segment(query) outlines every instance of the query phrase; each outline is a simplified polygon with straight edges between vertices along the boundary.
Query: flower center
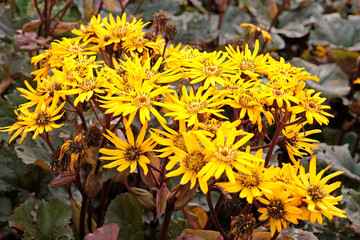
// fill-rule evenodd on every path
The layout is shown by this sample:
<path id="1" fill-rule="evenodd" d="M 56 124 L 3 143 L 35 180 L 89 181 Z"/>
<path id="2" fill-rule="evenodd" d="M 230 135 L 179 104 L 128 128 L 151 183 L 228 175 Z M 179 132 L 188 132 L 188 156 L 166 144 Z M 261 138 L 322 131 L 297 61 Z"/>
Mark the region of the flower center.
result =
<path id="1" fill-rule="evenodd" d="M 204 160 L 205 154 L 198 150 L 194 150 L 196 151 L 190 151 L 184 160 L 184 165 L 187 170 L 189 170 L 193 171 L 197 173 L 204 167 L 206 163 Z"/>
<path id="2" fill-rule="evenodd" d="M 312 199 L 312 201 L 316 202 L 322 200 L 325 196 L 325 195 L 321 189 L 318 185 L 310 185 L 308 189 L 307 190 L 307 191 L 309 195 Z"/>
<path id="3" fill-rule="evenodd" d="M 37 113 L 39 114 L 37 115 L 35 120 L 37 124 L 41 126 L 45 126 L 49 124 L 51 121 L 50 122 L 51 116 L 46 112 L 39 112 L 41 113 Z"/>
<path id="4" fill-rule="evenodd" d="M 256 65 L 255 64 L 253 60 L 249 59 L 243 59 L 240 63 L 240 69 L 244 71 L 249 70 L 247 71 L 255 72 Z"/>
<path id="5" fill-rule="evenodd" d="M 134 161 L 138 161 L 140 157 L 143 153 L 139 147 L 135 146 L 131 146 L 127 148 L 125 153 L 124 155 L 126 160 L 130 161 L 130 162 Z"/>
<path id="6" fill-rule="evenodd" d="M 279 89 L 275 88 L 273 91 L 273 95 L 276 97 L 281 97 L 286 96 L 286 92 L 284 92 Z"/>
<path id="7" fill-rule="evenodd" d="M 188 111 L 188 113 L 192 114 L 196 114 L 200 111 L 204 109 L 207 105 L 207 103 L 205 102 L 201 102 L 201 100 L 193 100 L 189 102 L 187 102 L 185 107 Z"/>
<path id="8" fill-rule="evenodd" d="M 258 175 L 258 173 L 254 172 L 253 171 L 252 175 L 240 175 L 240 177 L 239 179 L 242 185 L 245 187 L 251 188 L 256 187 L 260 184 L 260 179 Z"/>
<path id="9" fill-rule="evenodd" d="M 183 137 L 182 134 L 178 134 L 174 136 L 173 140 L 174 146 L 184 151 L 186 151 L 186 145 Z"/>
<path id="10" fill-rule="evenodd" d="M 125 36 L 126 36 L 127 33 L 129 28 L 127 25 L 115 25 L 111 30 L 111 32 L 110 30 L 112 36 L 114 37 L 121 38 Z"/>
<path id="11" fill-rule="evenodd" d="M 68 152 L 78 154 L 82 153 L 82 151 L 83 151 L 85 147 L 84 143 L 82 143 L 78 141 L 72 141 L 69 145 L 69 147 Z"/>
<path id="12" fill-rule="evenodd" d="M 232 149 L 230 148 L 232 147 L 220 147 L 215 154 L 214 153 L 216 159 L 223 162 L 227 163 L 231 163 L 236 160 L 237 156 L 237 151 Z"/>
<path id="13" fill-rule="evenodd" d="M 84 51 L 83 50 L 79 45 L 72 45 L 74 46 L 70 46 L 67 51 L 73 54 L 77 54 Z"/>
<path id="14" fill-rule="evenodd" d="M 85 80 L 80 83 L 79 84 L 79 88 L 80 88 L 85 92 L 93 90 L 96 88 L 96 81 L 95 79 L 89 80 L 91 79 L 83 79 Z"/>
<path id="15" fill-rule="evenodd" d="M 284 204 L 280 199 L 273 199 L 269 201 L 271 202 L 270 203 L 267 207 L 269 217 L 275 219 L 280 219 L 284 218 L 285 213 L 285 209 Z"/>
<path id="16" fill-rule="evenodd" d="M 213 134 L 216 134 L 218 130 L 222 125 L 222 122 L 217 120 L 218 119 L 212 119 L 210 120 L 206 120 L 204 128 L 205 130 Z"/>
<path id="17" fill-rule="evenodd" d="M 151 99 L 149 95 L 150 94 L 140 94 L 135 97 L 135 100 L 134 105 L 140 108 L 148 107 L 151 106 Z"/>
<path id="18" fill-rule="evenodd" d="M 314 112 L 319 110 L 319 106 L 313 101 L 310 100 L 310 101 L 305 102 L 305 106 L 306 110 L 310 111 L 314 111 Z"/>
<path id="19" fill-rule="evenodd" d="M 147 41 L 142 36 L 138 36 L 133 38 L 132 37 L 132 42 L 135 47 L 143 47 Z"/>
<path id="20" fill-rule="evenodd" d="M 218 77 L 221 75 L 221 71 L 220 70 L 217 66 L 213 65 L 212 65 L 205 67 L 203 70 L 204 73 L 209 77 L 213 76 Z"/>

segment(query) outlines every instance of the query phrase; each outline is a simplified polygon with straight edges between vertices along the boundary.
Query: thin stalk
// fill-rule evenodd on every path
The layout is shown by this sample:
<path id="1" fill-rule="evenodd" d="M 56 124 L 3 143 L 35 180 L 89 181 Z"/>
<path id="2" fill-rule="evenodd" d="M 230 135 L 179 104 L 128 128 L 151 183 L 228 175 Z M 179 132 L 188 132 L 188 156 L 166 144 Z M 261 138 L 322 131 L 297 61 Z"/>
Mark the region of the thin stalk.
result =
<path id="1" fill-rule="evenodd" d="M 87 224 L 89 232 L 91 233 L 93 232 L 92 225 L 92 215 L 93 209 L 92 204 L 92 200 L 90 197 L 88 200 L 87 214 L 88 212 Z"/>
<path id="2" fill-rule="evenodd" d="M 216 216 L 219 211 L 222 205 L 224 198 L 224 194 L 221 193 L 219 197 L 215 206 L 215 210 Z M 204 230 L 209 230 L 212 225 L 213 221 L 213 217 L 211 214 L 210 217 L 208 219 L 204 228 Z"/>
<path id="3" fill-rule="evenodd" d="M 273 137 L 269 148 L 265 159 L 265 167 L 267 167 L 270 160 L 270 158 L 274 149 L 277 144 L 279 138 L 283 128 L 284 128 L 284 122 L 283 124 L 280 120 L 277 124 L 277 127 Z"/>
<path id="4" fill-rule="evenodd" d="M 224 231 L 219 222 L 217 218 L 217 215 L 213 207 L 211 197 L 211 188 L 209 188 L 209 190 L 206 195 L 207 202 L 210 210 L 211 215 L 216 227 L 224 239 L 224 240 L 228 240 L 228 236 L 227 235 Z"/>
<path id="5" fill-rule="evenodd" d="M 45 23 L 45 19 L 40 10 L 38 4 L 37 0 L 34 0 L 34 4 L 37 12 L 39 16 L 42 21 L 42 25 L 43 24 Z"/>
<path id="6" fill-rule="evenodd" d="M 80 177 L 80 168 L 79 166 L 76 170 L 76 185 L 81 194 L 82 198 L 82 202 L 81 206 L 79 223 L 80 229 L 80 234 L 79 232 L 80 238 L 81 239 L 83 239 L 85 235 L 85 221 L 87 205 L 88 201 L 88 197 L 82 185 Z"/>
<path id="7" fill-rule="evenodd" d="M 144 0 L 141 0 L 138 5 L 133 14 L 135 16 L 140 9 L 141 5 L 143 4 Z"/>
<path id="8" fill-rule="evenodd" d="M 107 197 L 111 188 L 111 179 L 108 179 L 104 184 L 102 190 L 100 198 L 98 212 L 97 217 L 97 228 L 101 227 L 103 226 L 105 210 L 106 203 Z"/>
<path id="9" fill-rule="evenodd" d="M 162 228 L 160 236 L 160 240 L 166 240 L 167 233 L 173 211 L 174 203 L 172 201 L 168 201 L 165 211 L 165 214 Z"/>

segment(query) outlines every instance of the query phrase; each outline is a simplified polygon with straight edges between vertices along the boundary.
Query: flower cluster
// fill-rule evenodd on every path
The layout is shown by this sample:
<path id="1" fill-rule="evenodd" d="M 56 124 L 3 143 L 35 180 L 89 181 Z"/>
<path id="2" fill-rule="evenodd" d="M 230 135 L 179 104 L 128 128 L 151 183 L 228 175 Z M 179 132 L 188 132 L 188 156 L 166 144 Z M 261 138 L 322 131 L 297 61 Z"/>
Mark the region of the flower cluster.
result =
<path id="1" fill-rule="evenodd" d="M 40 135 L 54 150 L 49 134 L 53 129 L 62 127 L 64 113 L 81 121 L 81 128 L 73 138 L 65 142 L 56 161 L 63 162 L 66 157 L 70 158 L 68 170 L 73 172 L 81 166 L 90 151 L 100 157 L 97 162 L 85 161 L 97 168 L 116 168 L 120 172 L 142 172 L 145 176 L 150 172 L 159 189 L 170 177 L 181 176 L 180 185 L 189 185 L 190 190 L 199 187 L 205 195 L 215 185 L 227 192 L 237 194 L 248 203 L 255 206 L 260 216 L 257 220 L 248 212 L 243 212 L 232 223 L 233 233 L 243 236 L 252 233 L 246 226 L 256 227 L 256 222 L 269 224 L 272 235 L 287 227 L 287 221 L 297 225 L 299 219 L 322 223 L 323 215 L 330 219 L 334 216 L 345 217 L 344 212 L 334 206 L 341 200 L 342 196 L 334 197 L 331 193 L 340 186 L 340 182 L 328 183 L 330 179 L 342 173 L 338 171 L 322 178 L 326 168 L 317 174 L 315 157 L 311 158 L 308 174 L 298 160 L 312 153 L 317 147 L 309 136 L 321 130 L 305 130 L 304 125 L 329 124 L 328 117 L 332 117 L 319 92 L 306 88 L 306 81 L 319 79 L 302 69 L 292 66 L 281 58 L 278 62 L 268 54 L 259 54 L 259 42 L 255 40 L 253 52 L 247 43 L 243 51 L 238 47 L 227 46 L 225 51 L 205 52 L 193 47 L 170 44 L 176 33 L 176 27 L 160 14 L 149 31 L 144 29 L 148 24 L 134 18 L 130 22 L 125 14 L 115 18 L 110 14 L 109 18 L 93 17 L 87 26 L 83 25 L 73 31 L 76 37 L 53 41 L 49 49 L 31 59 L 37 70 L 33 72 L 35 88 L 25 81 L 26 87 L 18 89 L 28 101 L 15 110 L 19 120 L 11 126 L 0 129 L 13 134 L 10 142 L 22 134 L 21 142 L 30 131 L 34 139 Z M 275 166 L 269 163 L 277 144 L 290 161 Z M 87 138 L 90 129 L 96 129 L 100 127 L 102 135 L 96 144 L 89 144 L 94 141 Z M 155 152 L 161 163 L 160 169 L 151 162 L 151 152 Z M 236 226 L 243 218 L 253 223 Z M 161 173 L 163 177 L 156 177 L 153 171 Z M 276 132 L 270 135 L 269 127 Z M 90 121 L 93 127 L 88 127 Z"/>

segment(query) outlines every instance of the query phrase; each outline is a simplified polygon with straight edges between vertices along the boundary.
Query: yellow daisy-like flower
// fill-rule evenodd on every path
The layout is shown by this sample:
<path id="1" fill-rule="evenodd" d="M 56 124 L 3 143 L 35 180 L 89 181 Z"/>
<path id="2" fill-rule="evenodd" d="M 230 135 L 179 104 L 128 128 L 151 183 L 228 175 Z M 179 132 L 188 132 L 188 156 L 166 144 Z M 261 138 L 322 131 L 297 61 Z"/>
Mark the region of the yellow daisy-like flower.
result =
<path id="1" fill-rule="evenodd" d="M 274 166 L 270 166 L 269 168 L 265 168 L 263 161 L 252 161 L 252 166 L 245 166 L 251 172 L 248 174 L 245 173 L 235 174 L 235 183 L 229 182 L 224 182 L 216 183 L 226 191 L 230 193 L 235 193 L 239 192 L 239 198 L 246 198 L 248 203 L 252 203 L 254 198 L 262 196 L 264 192 L 271 194 L 273 189 L 277 189 L 282 188 L 283 184 L 280 182 L 273 182 L 272 180 L 277 174 L 280 168 L 274 168 Z M 258 151 L 254 157 L 255 158 L 260 159 L 262 156 L 262 151 Z"/>
<path id="2" fill-rule="evenodd" d="M 157 149 L 156 151 L 159 152 L 163 152 L 157 157 L 164 158 L 174 153 L 174 148 L 178 148 L 184 151 L 186 151 L 186 147 L 185 142 L 183 135 L 183 133 L 187 131 L 186 126 L 186 124 L 184 120 L 179 120 L 179 129 L 180 130 L 176 131 L 164 125 L 163 126 L 167 132 L 157 129 L 151 129 L 155 132 L 150 134 L 152 134 L 152 138 L 160 145 L 164 146 L 164 148 Z M 165 136 L 165 138 L 163 138 L 159 136 L 160 134 Z"/>
<path id="3" fill-rule="evenodd" d="M 141 32 L 139 34 L 135 34 L 131 36 L 125 38 L 125 40 L 122 45 L 123 48 L 130 53 L 130 55 L 134 57 L 139 55 L 139 53 L 144 55 L 145 56 L 150 56 L 149 52 L 151 51 L 157 53 L 160 51 L 160 47 L 161 47 L 164 41 L 159 34 L 155 41 L 151 41 L 148 39 L 144 37 L 145 33 Z"/>
<path id="4" fill-rule="evenodd" d="M 202 134 L 197 134 L 201 142 L 204 146 L 211 154 L 210 161 L 202 169 L 198 174 L 200 175 L 204 175 L 205 180 L 207 180 L 213 176 L 217 179 L 219 179 L 225 171 L 227 177 L 231 183 L 235 184 L 235 174 L 233 168 L 234 168 L 240 172 L 247 174 L 251 174 L 251 171 L 246 167 L 250 167 L 254 166 L 251 162 L 263 162 L 263 160 L 249 153 L 240 151 L 239 148 L 249 141 L 253 136 L 253 134 L 248 134 L 242 131 L 238 131 L 234 128 L 229 131 L 228 129 L 221 129 L 216 133 L 216 138 L 212 141 Z M 235 138 L 240 135 L 245 135 L 240 140 L 235 143 Z"/>
<path id="5" fill-rule="evenodd" d="M 72 87 L 72 89 L 63 91 L 64 94 L 69 95 L 74 95 L 78 94 L 74 102 L 74 105 L 77 106 L 79 102 L 83 103 L 85 101 L 89 102 L 91 98 L 96 93 L 104 93 L 104 90 L 100 89 L 103 84 L 104 80 L 104 69 L 102 69 L 99 73 L 96 69 L 96 76 L 94 76 L 94 74 L 92 70 L 88 71 L 88 74 L 86 74 L 86 77 L 82 78 L 75 73 L 73 73 L 74 76 L 76 80 L 76 82 L 68 83 L 67 85 Z"/>
<path id="6" fill-rule="evenodd" d="M 69 166 L 71 172 L 74 172 L 74 166 L 79 157 L 79 156 L 83 156 L 85 153 L 86 148 L 86 144 L 82 137 L 82 134 L 78 134 L 75 138 L 74 140 L 67 140 L 62 146 L 60 152 L 59 161 L 61 161 L 65 154 L 69 154 L 71 159 Z"/>
<path id="7" fill-rule="evenodd" d="M 284 190 L 280 191 L 281 190 L 277 190 L 270 194 L 266 192 L 264 194 L 267 199 L 263 198 L 257 198 L 257 200 L 267 206 L 257 209 L 262 214 L 259 218 L 260 222 L 261 221 L 269 220 L 271 235 L 272 237 L 276 231 L 280 232 L 282 231 L 282 227 L 287 228 L 287 221 L 291 222 L 294 224 L 298 224 L 298 219 L 301 219 L 302 210 L 296 206 L 296 205 L 297 199 L 292 198 L 290 193 Z"/>
<path id="8" fill-rule="evenodd" d="M 242 27 L 251 27 L 250 34 L 250 36 L 254 37 L 257 34 L 261 34 L 264 40 L 264 42 L 270 43 L 275 40 L 273 40 L 270 33 L 262 28 L 253 24 L 249 23 L 243 23 L 239 26 Z"/>
<path id="9" fill-rule="evenodd" d="M 200 57 L 202 58 L 197 58 L 189 59 L 189 61 L 186 65 L 186 70 L 189 78 L 193 79 L 190 84 L 194 84 L 199 82 L 203 82 L 204 88 L 208 88 L 210 85 L 214 87 L 216 83 L 224 86 L 226 76 L 227 77 L 231 77 L 233 72 L 235 72 L 235 68 L 230 61 L 225 61 L 227 54 L 220 51 L 219 52 L 205 53 Z"/>
<path id="10" fill-rule="evenodd" d="M 30 111 L 31 110 L 21 108 L 19 109 L 24 116 L 21 123 L 22 124 L 30 127 L 23 131 L 27 132 L 31 131 L 35 131 L 33 138 L 34 140 L 39 134 L 43 134 L 43 132 L 50 132 L 54 128 L 59 128 L 64 124 L 56 124 L 55 121 L 61 118 L 64 113 L 58 114 L 65 104 L 65 101 L 59 106 L 57 106 L 58 101 L 58 97 L 54 97 L 50 106 L 49 105 L 50 98 L 47 102 L 39 102 L 34 112 Z"/>
<path id="11" fill-rule="evenodd" d="M 318 149 L 318 146 L 317 146 L 311 143 L 315 143 L 319 142 L 319 141 L 312 139 L 306 137 L 312 134 L 316 134 L 321 132 L 322 131 L 318 129 L 310 130 L 304 132 L 300 132 L 303 128 L 306 123 L 305 121 L 305 123 L 290 125 L 291 126 L 286 126 L 282 131 L 284 138 L 283 140 L 288 153 L 290 158 L 295 165 L 298 165 L 299 163 L 300 162 L 295 159 L 295 156 L 300 157 L 306 156 L 307 154 L 311 154 L 313 153 L 311 149 Z M 291 118 L 290 121 L 291 122 L 295 120 L 295 118 Z"/>
<path id="12" fill-rule="evenodd" d="M 185 86 L 183 86 L 182 91 L 183 95 L 179 101 L 177 94 L 170 96 L 174 102 L 169 102 L 159 103 L 159 105 L 171 111 L 171 112 L 165 114 L 165 116 L 172 116 L 176 120 L 185 119 L 189 126 L 195 125 L 196 128 L 199 123 L 198 117 L 204 118 L 204 114 L 213 114 L 218 117 L 223 118 L 227 118 L 218 113 L 224 110 L 219 109 L 215 109 L 219 106 L 225 103 L 224 101 L 218 101 L 219 94 L 210 98 L 213 92 L 213 88 L 211 87 L 206 90 L 203 95 L 205 88 L 201 86 L 197 91 L 195 96 L 194 90 L 190 88 L 190 93 L 189 95 Z"/>
<path id="13" fill-rule="evenodd" d="M 324 221 L 322 215 L 326 216 L 328 219 L 332 220 L 333 216 L 336 216 L 342 218 L 346 218 L 345 214 L 344 216 L 345 211 L 335 207 L 338 203 L 343 197 L 342 195 L 335 197 L 329 194 L 342 185 L 340 181 L 329 184 L 326 183 L 331 179 L 343 173 L 343 171 L 338 171 L 328 175 L 322 179 L 322 177 L 326 170 L 327 170 L 331 167 L 328 166 L 317 174 L 316 171 L 316 158 L 317 157 L 313 156 L 310 161 L 309 168 L 309 173 L 305 173 L 305 168 L 301 165 L 299 169 L 299 174 L 297 174 L 294 168 L 290 168 L 293 180 L 293 186 L 285 185 L 286 188 L 295 195 L 299 195 L 303 196 L 302 201 L 307 205 L 307 209 L 310 214 L 310 219 L 311 223 L 315 223 L 316 219 L 320 224 Z"/>
<path id="14" fill-rule="evenodd" d="M 19 114 L 17 110 L 14 110 L 14 111 L 17 116 L 17 122 L 15 122 L 12 126 L 0 127 L 0 132 L 8 132 L 9 135 L 11 135 L 13 131 L 17 130 L 16 131 L 10 139 L 8 143 L 10 144 L 12 141 L 22 133 L 23 133 L 21 138 L 19 142 L 20 145 L 24 140 L 28 132 L 29 131 L 25 131 L 31 126 L 29 126 L 23 123 L 24 119 L 24 115 L 23 114 Z"/>
<path id="15" fill-rule="evenodd" d="M 300 79 L 304 81 L 309 80 L 314 80 L 318 82 L 319 78 L 315 76 L 311 76 L 311 74 L 305 71 L 304 72 L 304 68 L 298 68 L 293 66 L 289 63 L 285 63 L 285 60 L 282 58 L 278 61 L 270 57 L 269 57 L 268 61 L 268 65 L 264 66 L 268 75 L 269 79 L 284 78 L 288 81 L 291 82 L 293 77 L 295 76 Z"/>
<path id="16" fill-rule="evenodd" d="M 208 153 L 204 147 L 200 146 L 195 136 L 189 132 L 183 134 L 184 141 L 186 146 L 186 150 L 182 150 L 178 148 L 174 148 L 175 156 L 169 157 L 170 160 L 165 169 L 169 170 L 173 168 L 178 163 L 180 163 L 179 168 L 170 172 L 165 175 L 168 177 L 173 177 L 183 175 L 180 182 L 181 185 L 187 184 L 189 181 L 191 182 L 190 189 L 194 187 L 198 179 L 201 190 L 206 194 L 208 191 L 208 186 L 206 181 L 203 176 L 198 175 L 199 171 L 204 167 L 208 160 Z"/>
<path id="17" fill-rule="evenodd" d="M 323 102 L 326 101 L 326 98 L 321 98 L 320 96 L 321 92 L 315 93 L 312 97 L 311 95 L 316 91 L 312 89 L 304 89 L 304 91 L 301 91 L 297 96 L 298 99 L 300 99 L 300 103 L 297 105 L 289 109 L 295 114 L 297 114 L 304 113 L 308 123 L 313 125 L 314 119 L 321 125 L 324 123 L 326 126 L 329 122 L 329 119 L 326 117 L 333 117 L 333 115 L 328 113 L 323 110 L 326 109 L 330 109 L 330 106 L 322 105 Z"/>
<path id="18" fill-rule="evenodd" d="M 257 56 L 259 48 L 259 41 L 257 40 L 256 39 L 255 46 L 253 53 L 249 50 L 248 44 L 246 44 L 245 49 L 244 51 L 240 51 L 239 47 L 237 47 L 236 52 L 230 44 L 226 49 L 229 55 L 229 60 L 235 64 L 237 68 L 247 75 L 251 78 L 257 78 L 260 74 L 264 74 L 266 73 L 265 68 L 267 64 L 268 54 L 264 55 L 262 54 L 258 56 Z"/>
<path id="19" fill-rule="evenodd" d="M 129 117 L 128 125 L 129 127 L 137 113 L 139 113 L 139 119 L 143 125 L 146 121 L 150 121 L 150 112 L 155 116 L 159 123 L 163 125 L 166 124 L 166 120 L 158 111 L 155 107 L 157 105 L 162 105 L 159 101 L 159 95 L 171 92 L 168 86 L 164 86 L 155 88 L 151 81 L 143 81 L 145 82 L 138 81 L 139 84 L 136 84 L 131 90 L 127 92 L 123 92 L 123 94 L 118 96 L 107 96 L 101 97 L 105 100 L 100 100 L 103 104 L 100 106 L 106 109 L 106 113 L 112 113 L 116 116 L 121 114 L 124 116 L 130 115 Z"/>
<path id="20" fill-rule="evenodd" d="M 115 145 L 115 149 L 103 148 L 100 149 L 99 152 L 108 156 L 102 156 L 101 159 L 104 160 L 112 160 L 114 161 L 103 166 L 105 168 L 112 168 L 117 167 L 118 172 L 121 172 L 129 168 L 130 168 L 130 173 L 132 173 L 136 170 L 138 165 L 143 169 L 145 176 L 148 172 L 148 168 L 147 164 L 151 162 L 146 155 L 147 152 L 152 151 L 156 144 L 152 138 L 149 138 L 144 141 L 147 129 L 148 123 L 146 120 L 135 142 L 133 133 L 130 127 L 126 122 L 124 117 L 124 122 L 126 131 L 127 139 L 128 143 L 121 139 L 113 133 L 107 129 L 107 134 L 103 134 L 109 141 Z"/>
<path id="21" fill-rule="evenodd" d="M 282 108 L 284 107 L 286 109 L 291 107 L 293 105 L 290 103 L 295 103 L 295 104 L 299 103 L 299 99 L 295 97 L 293 92 L 285 86 L 278 87 L 278 86 L 271 84 L 269 84 L 265 86 L 263 90 L 260 94 L 260 98 L 264 99 L 267 103 L 269 106 L 273 106 L 275 108 Z"/>
<path id="22" fill-rule="evenodd" d="M 102 23 L 105 28 L 101 28 L 96 30 L 98 37 L 104 38 L 105 45 L 108 45 L 114 43 L 119 43 L 126 40 L 126 37 L 129 37 L 136 32 L 140 32 L 143 27 L 147 25 L 147 23 L 144 24 L 141 19 L 137 21 L 134 17 L 131 23 L 126 21 L 126 13 L 125 13 L 120 17 L 121 16 L 116 16 L 116 22 L 112 14 L 110 12 L 109 19 L 109 23 L 105 17 L 102 22 Z"/>

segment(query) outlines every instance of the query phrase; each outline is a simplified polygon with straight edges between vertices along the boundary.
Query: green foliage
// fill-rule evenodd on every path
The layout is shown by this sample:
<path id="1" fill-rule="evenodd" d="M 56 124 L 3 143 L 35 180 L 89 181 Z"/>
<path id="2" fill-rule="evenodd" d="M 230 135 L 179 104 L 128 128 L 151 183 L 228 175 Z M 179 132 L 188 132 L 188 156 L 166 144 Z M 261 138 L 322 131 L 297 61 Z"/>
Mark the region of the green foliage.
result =
<path id="1" fill-rule="evenodd" d="M 15 227 L 23 231 L 24 231 L 24 239 L 54 240 L 63 239 L 72 239 L 73 237 L 72 229 L 67 225 L 70 223 L 71 211 L 70 207 L 61 202 L 57 200 L 46 201 L 35 200 L 37 201 L 28 201 L 16 208 L 10 220 L 10 226 Z"/>
<path id="2" fill-rule="evenodd" d="M 105 217 L 105 223 L 109 223 L 114 222 L 118 224 L 120 228 L 120 231 L 117 239 L 138 240 L 144 239 L 144 233 L 142 227 L 142 216 L 143 212 L 140 205 L 136 199 L 130 193 L 126 193 L 120 195 L 113 199 L 108 208 Z"/>

